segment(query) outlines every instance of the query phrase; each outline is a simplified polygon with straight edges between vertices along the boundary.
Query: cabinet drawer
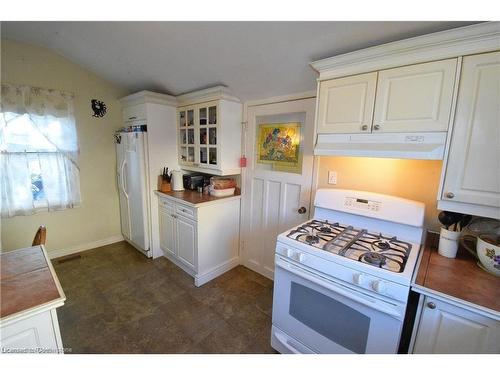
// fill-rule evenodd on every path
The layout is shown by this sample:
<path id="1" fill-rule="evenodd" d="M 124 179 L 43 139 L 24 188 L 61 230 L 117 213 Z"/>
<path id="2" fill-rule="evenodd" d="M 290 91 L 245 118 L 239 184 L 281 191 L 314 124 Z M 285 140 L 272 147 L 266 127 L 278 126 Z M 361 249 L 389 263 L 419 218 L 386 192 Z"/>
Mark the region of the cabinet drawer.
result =
<path id="1" fill-rule="evenodd" d="M 168 200 L 164 198 L 159 198 L 159 206 L 170 210 L 173 211 L 174 209 L 174 204 L 173 202 Z"/>
<path id="2" fill-rule="evenodd" d="M 141 120 L 146 119 L 146 105 L 144 104 L 136 104 L 138 105 L 134 105 L 127 107 L 123 108 L 123 121 L 128 122 L 126 121 L 130 121 Z"/>
<path id="3" fill-rule="evenodd" d="M 193 208 L 188 206 L 182 205 L 176 205 L 176 209 L 175 210 L 176 214 L 178 214 L 191 219 L 196 219 L 196 209 Z"/>

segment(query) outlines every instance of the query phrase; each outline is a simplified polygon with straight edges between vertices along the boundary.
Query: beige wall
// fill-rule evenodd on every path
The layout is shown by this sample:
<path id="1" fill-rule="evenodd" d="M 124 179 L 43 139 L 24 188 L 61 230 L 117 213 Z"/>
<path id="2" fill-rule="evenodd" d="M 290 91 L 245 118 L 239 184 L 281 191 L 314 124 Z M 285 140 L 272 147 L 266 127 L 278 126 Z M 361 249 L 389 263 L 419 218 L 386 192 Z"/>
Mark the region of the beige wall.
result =
<path id="1" fill-rule="evenodd" d="M 1 238 L 4 251 L 29 246 L 37 227 L 41 224 L 47 225 L 47 249 L 49 253 L 115 237 L 120 235 L 120 223 L 118 195 L 115 183 L 115 152 L 113 140 L 113 132 L 121 126 L 121 108 L 118 99 L 127 93 L 94 75 L 90 72 L 47 49 L 2 39 L 1 52 L 1 82 L 23 84 L 67 91 L 75 93 L 75 115 L 80 148 L 80 173 L 82 204 L 80 208 L 5 219 L 1 221 Z M 104 118 L 93 118 L 89 100 L 94 98 L 102 100 L 107 104 L 108 112 Z"/>
<path id="2" fill-rule="evenodd" d="M 338 188 L 362 190 L 397 196 L 422 202 L 426 205 L 425 220 L 425 225 L 428 229 L 439 230 L 439 225 L 437 218 L 437 193 L 442 165 L 442 161 L 415 160 L 372 158 L 342 157 L 319 157 L 319 164 L 318 187 L 323 188 Z M 328 174 L 330 170 L 337 171 L 338 175 L 337 185 L 328 185 Z"/>

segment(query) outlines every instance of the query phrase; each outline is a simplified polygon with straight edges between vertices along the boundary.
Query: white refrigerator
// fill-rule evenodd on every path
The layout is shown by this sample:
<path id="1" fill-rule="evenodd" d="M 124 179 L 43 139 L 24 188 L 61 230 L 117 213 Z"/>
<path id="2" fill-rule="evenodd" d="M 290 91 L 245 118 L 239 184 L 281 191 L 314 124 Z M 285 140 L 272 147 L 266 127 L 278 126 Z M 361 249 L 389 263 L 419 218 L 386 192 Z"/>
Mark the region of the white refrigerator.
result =
<path id="1" fill-rule="evenodd" d="M 117 182 L 119 193 L 119 197 L 122 233 L 125 240 L 148 257 L 152 257 L 150 244 L 151 240 L 149 217 L 148 177 L 147 136 L 147 132 L 119 132 L 115 134 L 115 139 L 117 158 Z"/>

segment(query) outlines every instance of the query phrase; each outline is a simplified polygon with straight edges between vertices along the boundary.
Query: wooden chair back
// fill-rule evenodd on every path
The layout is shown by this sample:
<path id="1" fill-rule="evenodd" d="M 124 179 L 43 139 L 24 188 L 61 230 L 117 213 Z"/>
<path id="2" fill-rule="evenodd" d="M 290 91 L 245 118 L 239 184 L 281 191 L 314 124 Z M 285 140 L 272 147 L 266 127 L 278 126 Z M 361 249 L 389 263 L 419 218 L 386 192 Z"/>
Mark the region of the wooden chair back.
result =
<path id="1" fill-rule="evenodd" d="M 46 239 L 46 227 L 43 225 L 41 225 L 38 229 L 33 240 L 32 246 L 45 245 Z"/>

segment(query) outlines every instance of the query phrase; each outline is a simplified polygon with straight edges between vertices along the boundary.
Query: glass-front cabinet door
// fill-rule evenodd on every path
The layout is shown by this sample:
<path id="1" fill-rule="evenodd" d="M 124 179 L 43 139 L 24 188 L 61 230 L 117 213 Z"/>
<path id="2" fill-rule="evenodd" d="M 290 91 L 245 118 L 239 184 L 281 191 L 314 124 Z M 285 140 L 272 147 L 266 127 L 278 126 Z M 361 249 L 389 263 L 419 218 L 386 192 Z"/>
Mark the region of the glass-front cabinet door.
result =
<path id="1" fill-rule="evenodd" d="M 180 162 L 184 164 L 191 164 L 195 163 L 195 151 L 196 147 L 195 136 L 195 115 L 194 109 L 183 109 L 178 112 L 178 117 L 179 139 Z"/>
<path id="2" fill-rule="evenodd" d="M 178 114 L 179 142 L 179 150 L 180 154 L 179 159 L 180 164 L 209 168 L 213 169 L 219 167 L 219 152 L 218 133 L 220 129 L 218 107 L 217 102 L 210 102 L 191 107 L 186 107 L 179 109 Z"/>
<path id="3" fill-rule="evenodd" d="M 209 103 L 198 106 L 198 122 L 199 144 L 199 166 L 214 167 L 218 165 L 217 139 L 218 125 L 218 117 L 217 104 L 213 103 Z"/>

